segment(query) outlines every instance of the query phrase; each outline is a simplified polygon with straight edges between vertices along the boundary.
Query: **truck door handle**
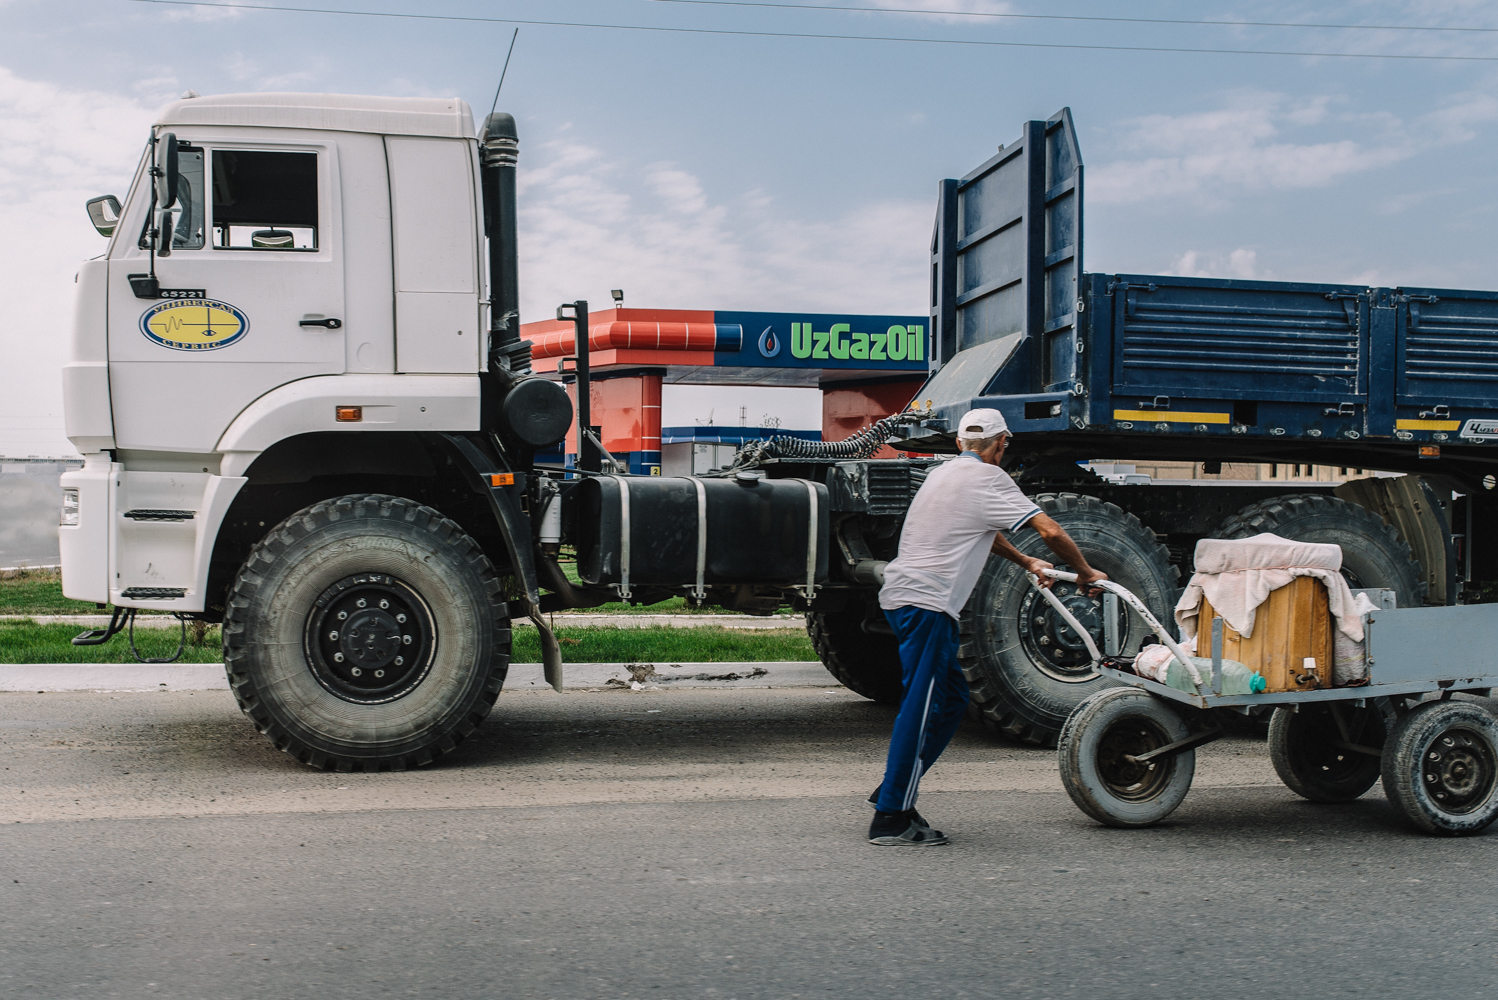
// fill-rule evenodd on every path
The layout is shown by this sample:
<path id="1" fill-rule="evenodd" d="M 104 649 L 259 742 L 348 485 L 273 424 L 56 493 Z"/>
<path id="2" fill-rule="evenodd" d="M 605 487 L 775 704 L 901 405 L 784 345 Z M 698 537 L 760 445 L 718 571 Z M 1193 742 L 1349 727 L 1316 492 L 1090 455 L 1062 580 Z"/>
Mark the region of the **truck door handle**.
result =
<path id="1" fill-rule="evenodd" d="M 304 328 L 315 327 L 321 327 L 330 330 L 335 330 L 341 328 L 342 324 L 340 319 L 308 314 L 301 319 L 299 325 Z"/>

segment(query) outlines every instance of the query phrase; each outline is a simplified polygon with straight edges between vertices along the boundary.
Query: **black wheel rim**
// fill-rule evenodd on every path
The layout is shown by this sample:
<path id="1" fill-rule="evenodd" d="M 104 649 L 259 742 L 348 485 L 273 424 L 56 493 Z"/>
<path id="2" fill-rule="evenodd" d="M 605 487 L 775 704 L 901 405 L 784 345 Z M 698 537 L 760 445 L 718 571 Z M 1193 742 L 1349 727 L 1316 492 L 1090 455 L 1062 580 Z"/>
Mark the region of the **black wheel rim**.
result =
<path id="1" fill-rule="evenodd" d="M 1307 773 L 1324 783 L 1335 784 L 1356 780 L 1366 772 L 1374 758 L 1338 745 L 1343 742 L 1362 745 L 1371 744 L 1374 749 L 1381 745 L 1382 736 L 1370 709 L 1346 711 L 1345 723 L 1348 727 L 1350 739 L 1344 742 L 1330 707 L 1308 711 L 1305 707 L 1293 718 L 1292 752 L 1295 759 Z"/>
<path id="2" fill-rule="evenodd" d="M 1118 799 L 1129 801 L 1145 801 L 1158 796 L 1168 782 L 1173 766 L 1173 758 L 1141 763 L 1129 759 L 1169 744 L 1169 736 L 1157 722 L 1142 715 L 1114 721 L 1099 739 L 1096 760 L 1099 777 L 1109 792 Z"/>
<path id="3" fill-rule="evenodd" d="M 399 579 L 385 574 L 357 574 L 345 578 L 327 588 L 316 601 L 307 622 L 304 644 L 307 660 L 315 677 L 326 690 L 347 701 L 364 704 L 388 703 L 409 694 L 428 675 L 436 647 L 436 633 L 430 610 L 418 593 Z"/>
<path id="4" fill-rule="evenodd" d="M 1020 606 L 1018 622 L 1021 645 L 1031 660 L 1041 671 L 1058 680 L 1070 683 L 1085 682 L 1097 676 L 1085 643 L 1055 610 L 1033 587 L 1029 587 Z M 1057 582 L 1052 590 L 1068 610 L 1089 633 L 1100 651 L 1104 648 L 1102 599 L 1088 597 L 1072 583 Z M 1120 627 L 1126 630 L 1128 626 L 1126 617 L 1121 616 Z"/>
<path id="5" fill-rule="evenodd" d="M 1455 815 L 1470 813 L 1483 807 L 1491 796 L 1498 773 L 1498 762 L 1493 747 L 1483 735 L 1466 727 L 1454 726 L 1440 733 L 1425 748 L 1421 756 L 1420 778 L 1428 796 L 1441 811 Z"/>

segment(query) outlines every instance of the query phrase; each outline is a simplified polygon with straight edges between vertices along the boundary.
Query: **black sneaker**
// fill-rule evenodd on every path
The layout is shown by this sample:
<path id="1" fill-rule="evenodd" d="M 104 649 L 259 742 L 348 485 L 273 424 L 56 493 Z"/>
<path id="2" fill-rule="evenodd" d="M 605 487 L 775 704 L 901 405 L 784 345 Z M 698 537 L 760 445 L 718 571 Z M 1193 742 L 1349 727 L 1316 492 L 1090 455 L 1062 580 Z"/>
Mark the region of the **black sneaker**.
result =
<path id="1" fill-rule="evenodd" d="M 924 819 L 915 809 L 911 809 L 907 813 L 916 823 L 930 830 L 930 825 Z M 866 800 L 867 803 L 878 812 L 877 802 L 882 786 L 876 788 Z"/>
<path id="2" fill-rule="evenodd" d="M 869 831 L 869 843 L 881 846 L 931 846 L 947 844 L 951 841 L 945 834 L 926 825 L 914 810 L 890 813 L 877 811 Z"/>

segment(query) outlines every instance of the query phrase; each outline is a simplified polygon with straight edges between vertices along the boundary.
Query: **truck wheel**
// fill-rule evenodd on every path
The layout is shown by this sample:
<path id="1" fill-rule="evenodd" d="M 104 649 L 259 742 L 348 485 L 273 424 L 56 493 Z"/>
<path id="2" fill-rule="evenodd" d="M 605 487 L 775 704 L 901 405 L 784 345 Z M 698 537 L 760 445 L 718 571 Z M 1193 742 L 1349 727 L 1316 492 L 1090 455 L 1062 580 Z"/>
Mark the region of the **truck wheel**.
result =
<path id="1" fill-rule="evenodd" d="M 1481 705 L 1466 701 L 1441 701 L 1422 704 L 1401 718 L 1395 725 L 1385 745 L 1381 779 L 1386 796 L 1416 828 L 1428 833 L 1453 836 L 1476 834 L 1498 819 L 1498 720 Z"/>
<path id="2" fill-rule="evenodd" d="M 898 650 L 898 641 L 893 635 L 871 634 L 861 628 L 866 613 L 861 605 L 852 605 L 838 612 L 807 614 L 807 630 L 815 651 L 824 666 L 843 685 L 861 696 L 880 703 L 898 705 L 903 697 L 903 673 Z"/>
<path id="3" fill-rule="evenodd" d="M 998 555 L 990 557 L 962 616 L 959 660 L 969 682 L 975 714 L 990 729 L 1011 739 L 1052 746 L 1064 722 L 1078 704 L 1110 684 L 1094 672 L 1086 648 L 1030 585 L 1022 568 Z M 1031 498 L 1070 534 L 1092 565 L 1141 598 L 1163 624 L 1170 625 L 1178 571 L 1170 564 L 1167 550 L 1139 520 L 1113 504 L 1092 497 L 1069 494 L 1042 494 Z M 1057 583 L 1054 591 L 1091 633 L 1100 650 L 1103 646 L 1102 601 L 1085 595 L 1071 584 Z M 1133 655 L 1150 629 L 1126 607 L 1120 615 L 1122 654 Z M 1050 560 L 1054 559 L 1037 532 L 1021 530 L 1011 540 L 1022 553 Z"/>
<path id="4" fill-rule="evenodd" d="M 314 767 L 341 770 L 398 770 L 431 762 L 473 732 L 489 713 L 507 674 L 511 633 L 499 576 L 479 546 L 452 521 L 414 501 L 385 495 L 350 495 L 308 506 L 277 525 L 252 550 L 232 587 L 223 628 L 226 670 L 242 712 L 280 749 Z"/>
<path id="5" fill-rule="evenodd" d="M 1127 759 L 1187 738 L 1189 731 L 1182 717 L 1164 702 L 1134 687 L 1121 687 L 1102 691 L 1085 700 L 1067 720 L 1058 741 L 1058 762 L 1063 785 L 1075 804 L 1096 821 L 1115 827 L 1141 827 L 1160 822 L 1179 806 L 1189 790 L 1194 775 L 1195 751 L 1190 749 L 1171 757 L 1142 764 Z"/>
<path id="6" fill-rule="evenodd" d="M 1412 556 L 1412 550 L 1395 529 L 1366 508 L 1337 498 L 1311 494 L 1284 495 L 1247 506 L 1226 520 L 1216 532 L 1216 538 L 1240 539 L 1266 532 L 1300 541 L 1339 544 L 1343 554 L 1342 572 L 1353 588 L 1387 588 L 1396 590 L 1399 607 L 1421 606 L 1427 590 L 1419 563 Z"/>
<path id="7" fill-rule="evenodd" d="M 1378 781 L 1380 774 L 1380 757 L 1349 749 L 1344 744 L 1361 746 L 1377 751 L 1384 746 L 1385 733 L 1380 713 L 1372 707 L 1357 709 L 1345 703 L 1339 705 L 1303 703 L 1298 713 L 1283 707 L 1275 709 L 1269 725 L 1269 745 L 1271 760 L 1278 775 L 1288 788 L 1304 798 L 1317 803 L 1345 803 L 1357 799 Z M 1333 711 L 1340 713 L 1349 736 L 1344 740 Z"/>

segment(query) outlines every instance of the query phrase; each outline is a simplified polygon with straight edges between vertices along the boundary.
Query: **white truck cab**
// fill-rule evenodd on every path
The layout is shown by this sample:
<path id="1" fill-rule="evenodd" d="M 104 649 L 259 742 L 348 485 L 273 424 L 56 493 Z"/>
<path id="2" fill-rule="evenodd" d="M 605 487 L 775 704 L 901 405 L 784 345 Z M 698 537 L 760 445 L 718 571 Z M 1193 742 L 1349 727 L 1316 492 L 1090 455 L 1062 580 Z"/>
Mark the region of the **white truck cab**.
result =
<path id="1" fill-rule="evenodd" d="M 470 108 L 461 100 L 301 94 L 251 94 L 183 99 L 162 110 L 102 258 L 88 261 L 79 272 L 71 353 L 64 380 L 67 433 L 87 464 L 63 478 L 67 507 L 60 533 L 65 594 L 76 599 L 185 612 L 205 611 L 210 562 L 221 522 L 258 458 L 280 441 L 311 432 L 478 431 L 481 372 L 486 369 L 488 325 L 478 141 Z M 164 211 L 170 236 L 154 250 L 151 231 L 163 222 L 152 174 L 168 139 L 176 144 L 175 203 Z"/>
<path id="2" fill-rule="evenodd" d="M 61 547 L 65 595 L 115 606 L 109 628 L 77 637 L 79 645 L 105 643 L 144 608 L 221 622 L 227 675 L 242 710 L 275 745 L 312 766 L 383 771 L 421 765 L 450 750 L 488 716 L 508 672 L 513 616 L 529 617 L 539 629 L 548 678 L 560 688 L 561 657 L 541 613 L 622 600 L 651 604 L 675 595 L 769 613 L 786 603 L 843 602 L 870 586 L 867 574 L 831 583 L 829 486 L 798 471 L 774 483 L 757 473 L 709 481 L 604 474 L 599 453 L 579 446 L 581 469 L 548 466 L 536 460 L 568 436 L 575 412 L 562 383 L 532 373 L 529 343 L 520 336 L 516 223 L 517 134 L 510 114 L 490 114 L 479 131 L 462 101 L 280 93 L 184 98 L 161 112 L 124 203 L 104 195 L 87 206 L 109 249 L 82 266 L 65 392 L 67 433 L 87 462 L 63 477 Z M 572 302 L 579 399 L 589 399 L 587 308 Z M 560 564 L 567 545 L 583 579 L 569 579 Z M 867 547 L 850 541 L 839 550 L 870 564 Z M 898 679 L 898 661 L 886 654 L 877 669 Z"/>

